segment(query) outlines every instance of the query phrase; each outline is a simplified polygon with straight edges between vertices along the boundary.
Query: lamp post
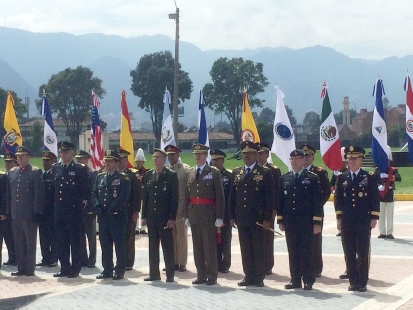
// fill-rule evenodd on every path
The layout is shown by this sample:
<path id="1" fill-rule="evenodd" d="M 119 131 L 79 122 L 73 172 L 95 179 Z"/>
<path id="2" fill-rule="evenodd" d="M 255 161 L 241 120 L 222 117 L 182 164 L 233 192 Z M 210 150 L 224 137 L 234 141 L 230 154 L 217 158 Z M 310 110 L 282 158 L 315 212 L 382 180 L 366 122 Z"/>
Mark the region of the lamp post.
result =
<path id="1" fill-rule="evenodd" d="M 176 11 L 177 12 L 169 14 L 169 19 L 174 19 L 176 23 L 176 27 L 175 48 L 174 71 L 174 87 L 173 110 L 173 124 L 174 136 L 177 143 L 178 139 L 178 107 L 179 85 L 179 8 L 176 7 Z M 174 5 L 176 6 L 176 1 Z"/>

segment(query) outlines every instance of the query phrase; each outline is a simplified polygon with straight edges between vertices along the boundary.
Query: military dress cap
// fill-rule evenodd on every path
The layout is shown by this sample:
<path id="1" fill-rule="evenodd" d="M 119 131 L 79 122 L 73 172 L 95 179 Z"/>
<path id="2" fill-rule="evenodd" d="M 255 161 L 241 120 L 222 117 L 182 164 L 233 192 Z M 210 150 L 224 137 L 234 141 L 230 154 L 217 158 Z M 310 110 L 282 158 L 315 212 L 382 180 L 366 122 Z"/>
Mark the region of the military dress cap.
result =
<path id="1" fill-rule="evenodd" d="M 47 160 L 56 160 L 57 158 L 57 156 L 52 152 L 48 150 L 44 150 L 42 153 L 42 159 Z"/>
<path id="2" fill-rule="evenodd" d="M 136 155 L 135 160 L 136 161 L 146 161 L 146 159 L 143 151 L 142 148 L 139 148 Z"/>
<path id="3" fill-rule="evenodd" d="M 344 157 L 347 158 L 351 158 L 364 157 L 365 151 L 362 147 L 354 146 L 350 146 L 345 148 L 344 153 L 345 154 Z"/>
<path id="4" fill-rule="evenodd" d="M 111 160 L 120 161 L 120 155 L 115 151 L 117 150 L 107 150 L 105 153 L 104 159 L 107 160 Z"/>
<path id="5" fill-rule="evenodd" d="M 16 150 L 16 155 L 31 155 L 31 152 L 29 148 L 22 146 L 18 146 Z"/>
<path id="6" fill-rule="evenodd" d="M 259 151 L 259 147 L 258 144 L 255 143 L 247 140 L 247 141 L 242 142 L 241 147 L 242 153 L 253 152 L 257 152 Z"/>
<path id="7" fill-rule="evenodd" d="M 304 151 L 300 149 L 297 149 L 293 151 L 290 154 L 290 158 L 297 157 L 304 157 L 305 155 Z"/>
<path id="8" fill-rule="evenodd" d="M 168 155 L 166 151 L 162 149 L 158 148 L 154 148 L 153 152 L 156 153 L 154 152 L 159 152 L 165 155 Z"/>
<path id="9" fill-rule="evenodd" d="M 316 149 L 310 145 L 308 144 L 304 144 L 300 147 L 301 151 L 302 149 L 306 155 L 314 155 L 316 153 Z"/>
<path id="10" fill-rule="evenodd" d="M 257 145 L 259 149 L 258 152 L 270 151 L 271 149 L 268 144 L 262 142 L 258 142 Z"/>
<path id="11" fill-rule="evenodd" d="M 177 147 L 173 145 L 167 145 L 164 149 L 168 155 L 170 154 L 179 153 L 183 151 Z"/>
<path id="12" fill-rule="evenodd" d="M 128 157 L 131 153 L 126 150 L 119 148 L 115 149 L 115 151 L 119 154 L 120 158 Z"/>
<path id="13" fill-rule="evenodd" d="M 85 158 L 90 159 L 91 157 L 91 155 L 87 152 L 83 150 L 77 150 L 75 157 L 78 158 Z"/>
<path id="14" fill-rule="evenodd" d="M 61 141 L 57 143 L 59 144 L 57 145 L 59 150 L 62 151 L 68 150 L 75 149 L 75 145 L 69 142 L 65 141 Z"/>
<path id="15" fill-rule="evenodd" d="M 222 158 L 226 158 L 226 153 L 218 149 L 214 149 L 210 151 L 211 158 L 212 160 Z"/>
<path id="16" fill-rule="evenodd" d="M 197 143 L 193 145 L 192 148 L 194 154 L 199 153 L 207 153 L 209 149 L 209 147 L 205 145 Z"/>
<path id="17" fill-rule="evenodd" d="M 5 161 L 17 161 L 17 158 L 15 154 L 11 152 L 8 152 L 4 155 Z"/>

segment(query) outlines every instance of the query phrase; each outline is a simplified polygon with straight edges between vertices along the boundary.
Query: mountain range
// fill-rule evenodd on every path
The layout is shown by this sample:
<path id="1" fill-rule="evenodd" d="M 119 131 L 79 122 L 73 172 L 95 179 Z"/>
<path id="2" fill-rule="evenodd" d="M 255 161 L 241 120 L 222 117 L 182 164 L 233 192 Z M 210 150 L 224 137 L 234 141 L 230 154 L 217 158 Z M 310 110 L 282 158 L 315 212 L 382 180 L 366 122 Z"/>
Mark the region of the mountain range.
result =
<path id="1" fill-rule="evenodd" d="M 184 102 L 185 116 L 178 120 L 188 126 L 194 125 L 197 119 L 198 99 L 198 90 L 211 80 L 209 73 L 214 62 L 220 57 L 240 57 L 264 64 L 264 74 L 268 79 L 269 85 L 259 97 L 265 100 L 264 106 L 275 110 L 275 90 L 273 86 L 277 84 L 285 94 L 284 103 L 291 108 L 298 121 L 302 120 L 306 112 L 313 110 L 321 114 L 321 102 L 320 95 L 323 82 L 327 82 L 330 99 L 334 113 L 342 110 L 343 96 L 349 96 L 351 107 L 356 109 L 365 108 L 370 110 L 374 109 L 373 86 L 378 75 L 382 78 L 387 98 L 392 106 L 405 103 L 405 96 L 403 86 L 406 71 L 413 62 L 413 55 L 401 58 L 391 57 L 380 60 L 371 60 L 351 58 L 328 47 L 316 46 L 296 50 L 281 47 L 240 50 L 217 50 L 203 51 L 191 43 L 180 41 L 180 62 L 183 70 L 188 72 L 193 82 L 194 89 L 190 99 Z M 174 51 L 174 40 L 164 35 L 144 36 L 133 38 L 125 38 L 118 36 L 99 34 L 74 35 L 66 33 L 35 33 L 13 28 L 0 27 L 0 39 L 3 44 L 0 50 L 0 87 L 14 90 L 21 98 L 30 97 L 30 116 L 40 115 L 34 104 L 40 85 L 48 82 L 52 74 L 58 73 L 68 67 L 74 68 L 80 65 L 91 68 L 96 76 L 103 80 L 103 86 L 107 93 L 101 101 L 100 115 L 109 125 L 108 129 L 115 129 L 120 121 L 120 96 L 123 89 L 127 91 L 129 112 L 134 113 L 134 120 L 132 125 L 136 127 L 148 120 L 148 114 L 138 107 L 139 98 L 133 95 L 130 89 L 131 83 L 130 70 L 134 69 L 142 56 L 150 53 L 167 50 Z M 213 111 L 207 110 L 207 123 L 212 125 L 222 119 L 215 119 Z M 259 113 L 259 107 L 252 110 Z"/>

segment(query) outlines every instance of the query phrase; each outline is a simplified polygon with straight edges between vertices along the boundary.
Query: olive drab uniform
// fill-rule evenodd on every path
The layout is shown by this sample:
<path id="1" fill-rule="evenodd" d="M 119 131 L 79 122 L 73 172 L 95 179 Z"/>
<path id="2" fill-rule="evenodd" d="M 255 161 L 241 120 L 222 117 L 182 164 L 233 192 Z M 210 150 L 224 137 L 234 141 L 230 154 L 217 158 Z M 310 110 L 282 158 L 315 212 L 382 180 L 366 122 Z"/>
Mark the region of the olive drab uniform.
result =
<path id="1" fill-rule="evenodd" d="M 16 260 L 15 253 L 15 249 L 13 237 L 11 225 L 10 215 L 8 215 L 6 211 L 7 191 L 7 186 L 8 182 L 7 173 L 0 171 L 0 215 L 6 216 L 6 219 L 0 221 L 0 249 L 2 249 L 3 241 L 3 237 L 7 246 L 8 254 L 8 262 L 15 264 Z M 0 250 L 0 266 L 2 263 L 2 255 Z"/>

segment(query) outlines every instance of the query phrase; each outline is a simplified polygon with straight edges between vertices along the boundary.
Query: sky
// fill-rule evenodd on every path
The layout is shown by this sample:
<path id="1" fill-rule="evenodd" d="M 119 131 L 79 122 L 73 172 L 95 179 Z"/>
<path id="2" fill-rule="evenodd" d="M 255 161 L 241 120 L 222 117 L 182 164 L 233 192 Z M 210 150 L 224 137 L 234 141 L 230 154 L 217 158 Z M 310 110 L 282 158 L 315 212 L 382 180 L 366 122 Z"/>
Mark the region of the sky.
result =
<path id="1" fill-rule="evenodd" d="M 253 49 L 263 47 L 285 47 L 296 49 L 317 45 L 330 47 L 352 58 L 381 59 L 392 56 L 402 57 L 413 53 L 413 40 L 411 40 L 413 28 L 413 1 L 409 0 L 389 1 L 385 0 L 238 0 L 176 0 L 180 13 L 180 40 L 195 44 L 202 50 L 224 50 Z M 149 35 L 163 34 L 175 38 L 175 22 L 168 19 L 168 14 L 175 12 L 175 0 L 43 0 L 39 1 L 27 0 L 0 0 L 0 25 L 35 32 L 66 32 L 74 34 L 97 33 L 116 35 L 128 38 Z"/>

